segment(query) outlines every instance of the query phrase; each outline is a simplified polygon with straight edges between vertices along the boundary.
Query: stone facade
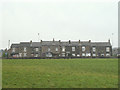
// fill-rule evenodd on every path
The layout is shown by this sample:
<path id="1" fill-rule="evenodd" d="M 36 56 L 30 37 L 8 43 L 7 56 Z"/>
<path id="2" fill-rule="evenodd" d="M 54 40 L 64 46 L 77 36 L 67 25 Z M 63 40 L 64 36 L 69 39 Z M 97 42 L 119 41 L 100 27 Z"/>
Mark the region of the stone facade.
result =
<path id="1" fill-rule="evenodd" d="M 68 58 L 75 57 L 79 57 L 77 58 L 82 57 L 111 57 L 112 55 L 112 47 L 110 41 L 106 42 L 91 42 L 91 40 L 87 41 L 70 41 L 70 40 L 66 42 L 61 42 L 60 40 L 58 41 L 52 40 L 54 41 L 42 41 L 42 40 L 39 42 L 31 42 L 33 41 L 27 42 L 21 42 L 18 44 L 12 44 L 10 50 L 9 48 L 9 52 L 8 57 L 11 58 L 30 58 L 34 57 L 43 58 L 49 57 L 47 58 L 58 58 L 62 57 L 66 58 L 67 56 Z"/>

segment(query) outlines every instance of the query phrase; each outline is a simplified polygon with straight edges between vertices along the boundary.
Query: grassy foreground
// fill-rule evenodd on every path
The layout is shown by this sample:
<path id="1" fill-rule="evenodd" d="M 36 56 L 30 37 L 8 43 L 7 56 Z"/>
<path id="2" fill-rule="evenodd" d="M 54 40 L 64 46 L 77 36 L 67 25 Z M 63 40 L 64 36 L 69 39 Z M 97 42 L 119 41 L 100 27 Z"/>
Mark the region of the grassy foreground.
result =
<path id="1" fill-rule="evenodd" d="M 116 59 L 16 59 L 12 60 L 6 59 L 7 60 L 2 60 L 2 83 L 3 88 L 117 88 L 118 82 L 118 60 Z"/>

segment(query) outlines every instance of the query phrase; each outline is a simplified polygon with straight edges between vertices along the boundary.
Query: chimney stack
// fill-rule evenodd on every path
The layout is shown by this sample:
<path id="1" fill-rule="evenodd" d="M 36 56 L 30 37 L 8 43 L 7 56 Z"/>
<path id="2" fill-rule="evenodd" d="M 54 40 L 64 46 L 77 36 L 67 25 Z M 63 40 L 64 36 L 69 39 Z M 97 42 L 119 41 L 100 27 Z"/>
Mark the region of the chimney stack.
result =
<path id="1" fill-rule="evenodd" d="M 91 40 L 89 40 L 89 43 L 91 43 Z"/>
<path id="2" fill-rule="evenodd" d="M 42 44 L 42 39 L 41 42 Z"/>
<path id="3" fill-rule="evenodd" d="M 110 39 L 108 41 L 110 44 Z"/>
<path id="4" fill-rule="evenodd" d="M 30 40 L 30 43 L 32 43 L 32 40 Z"/>
<path id="5" fill-rule="evenodd" d="M 55 41 L 53 37 L 53 43 Z"/>
<path id="6" fill-rule="evenodd" d="M 80 44 L 80 39 L 79 42 Z"/>
<path id="7" fill-rule="evenodd" d="M 70 39 L 69 41 L 69 45 L 71 43 Z"/>
<path id="8" fill-rule="evenodd" d="M 61 40 L 58 41 L 61 42 Z"/>

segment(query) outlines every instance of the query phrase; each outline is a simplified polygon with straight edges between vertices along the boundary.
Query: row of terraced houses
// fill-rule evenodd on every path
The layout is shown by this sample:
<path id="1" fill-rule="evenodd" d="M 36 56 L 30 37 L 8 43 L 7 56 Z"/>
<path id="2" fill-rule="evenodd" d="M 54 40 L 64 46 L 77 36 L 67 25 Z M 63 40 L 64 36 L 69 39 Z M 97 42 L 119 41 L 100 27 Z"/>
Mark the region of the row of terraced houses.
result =
<path id="1" fill-rule="evenodd" d="M 60 41 L 62 40 L 56 41 L 54 39 L 51 41 L 42 41 L 42 40 L 39 42 L 31 42 L 33 41 L 27 42 L 21 42 L 17 44 L 12 44 L 9 50 L 7 51 L 9 52 L 8 55 L 9 58 L 58 58 L 62 57 L 64 58 L 68 57 L 69 58 L 76 57 L 80 58 L 78 57 L 111 57 L 112 55 L 112 47 L 109 39 L 107 42 L 91 42 L 91 40 L 87 41 L 79 41 L 81 40 L 75 41 L 69 41 L 71 40 L 64 42 L 66 41 Z"/>

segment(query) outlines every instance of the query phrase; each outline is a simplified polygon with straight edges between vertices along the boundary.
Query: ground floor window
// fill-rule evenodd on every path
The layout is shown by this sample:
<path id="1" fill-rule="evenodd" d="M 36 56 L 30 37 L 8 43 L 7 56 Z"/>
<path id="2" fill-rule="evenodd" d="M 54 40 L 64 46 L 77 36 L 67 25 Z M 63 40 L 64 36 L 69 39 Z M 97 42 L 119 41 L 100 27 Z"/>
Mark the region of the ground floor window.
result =
<path id="1" fill-rule="evenodd" d="M 85 53 L 82 53 L 82 56 L 85 56 Z"/>
<path id="2" fill-rule="evenodd" d="M 86 53 L 86 56 L 91 56 L 91 53 Z"/>
<path id="3" fill-rule="evenodd" d="M 27 55 L 27 53 L 24 53 L 24 57 L 28 56 Z"/>
<path id="4" fill-rule="evenodd" d="M 104 54 L 101 54 L 101 56 L 104 56 Z"/>
<path id="5" fill-rule="evenodd" d="M 97 54 L 93 54 L 94 58 L 96 55 Z"/>
<path id="6" fill-rule="evenodd" d="M 38 57 L 38 53 L 37 55 L 36 53 L 34 57 Z"/>
<path id="7" fill-rule="evenodd" d="M 77 57 L 81 56 L 79 55 L 81 54 L 77 54 Z"/>
<path id="8" fill-rule="evenodd" d="M 109 52 L 108 54 L 107 52 L 106 56 L 110 56 Z"/>
<path id="9" fill-rule="evenodd" d="M 72 56 L 77 56 L 74 54 L 72 54 Z"/>
<path id="10" fill-rule="evenodd" d="M 65 57 L 65 53 L 62 53 L 62 57 Z"/>

